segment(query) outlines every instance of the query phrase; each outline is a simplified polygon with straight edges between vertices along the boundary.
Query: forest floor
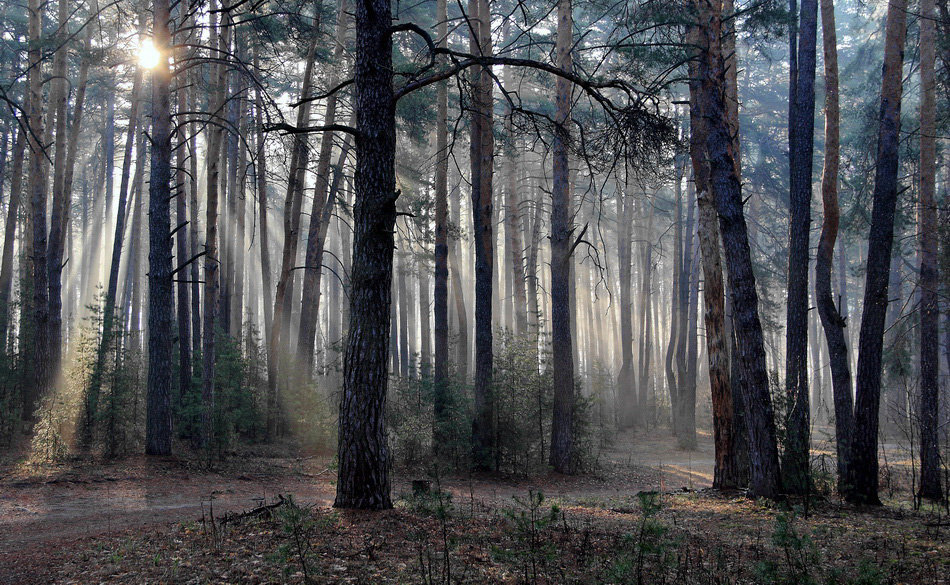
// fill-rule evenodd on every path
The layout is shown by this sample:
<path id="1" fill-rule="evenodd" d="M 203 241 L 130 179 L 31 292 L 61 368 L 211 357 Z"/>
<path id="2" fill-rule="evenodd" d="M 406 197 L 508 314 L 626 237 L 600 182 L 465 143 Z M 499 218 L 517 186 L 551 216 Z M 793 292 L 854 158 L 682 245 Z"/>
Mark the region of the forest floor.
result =
<path id="1" fill-rule="evenodd" d="M 892 489 L 884 509 L 859 509 L 845 505 L 832 496 L 797 503 L 795 510 L 710 490 L 713 466 L 711 437 L 701 434 L 697 451 L 677 450 L 671 437 L 662 432 L 620 434 L 604 454 L 595 473 L 571 477 L 550 474 L 532 477 L 450 475 L 436 479 L 429 494 L 412 495 L 411 481 L 426 474 L 396 471 L 393 490 L 395 509 L 380 513 L 337 511 L 332 508 L 335 474 L 326 457 L 240 456 L 209 470 L 191 460 L 135 457 L 111 462 L 74 461 L 53 465 L 9 465 L 0 467 L 0 584 L 93 583 L 306 583 L 512 583 L 950 583 L 950 521 L 937 506 L 914 510 L 899 488 Z M 224 520 L 225 516 L 276 502 L 278 494 L 294 498 L 254 516 Z M 899 469 L 899 453 L 891 454 L 891 467 Z"/>

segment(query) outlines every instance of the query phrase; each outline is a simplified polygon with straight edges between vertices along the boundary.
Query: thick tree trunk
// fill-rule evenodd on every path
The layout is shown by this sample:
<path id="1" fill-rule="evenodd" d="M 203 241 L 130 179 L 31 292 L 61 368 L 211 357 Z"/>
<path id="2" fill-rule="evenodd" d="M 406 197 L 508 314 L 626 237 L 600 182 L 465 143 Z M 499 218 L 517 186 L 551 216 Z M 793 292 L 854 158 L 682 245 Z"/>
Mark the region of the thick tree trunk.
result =
<path id="1" fill-rule="evenodd" d="M 172 244 L 170 235 L 171 165 L 172 159 L 170 86 L 171 74 L 167 56 L 171 49 L 168 0 L 153 0 L 153 37 L 156 49 L 162 56 L 152 74 L 152 155 L 149 186 L 149 259 L 148 288 L 148 365 L 146 431 L 146 455 L 167 455 L 171 453 L 172 427 L 171 393 L 173 292 L 172 271 Z"/>
<path id="2" fill-rule="evenodd" d="M 888 8 L 885 32 L 885 47 L 873 208 L 869 236 L 865 292 L 859 344 L 854 425 L 855 431 L 849 463 L 849 479 L 845 495 L 848 501 L 859 504 L 880 505 L 878 494 L 878 438 L 884 323 L 888 305 L 888 285 L 898 184 L 898 165 L 904 40 L 906 36 L 906 0 L 892 0 Z"/>
<path id="3" fill-rule="evenodd" d="M 938 240 L 937 211 L 935 199 L 936 171 L 936 133 L 935 116 L 936 106 L 935 51 L 935 0 L 922 0 L 920 26 L 920 67 L 921 89 L 920 120 L 920 199 L 919 204 L 920 308 L 920 454 L 921 468 L 919 497 L 939 501 L 942 497 L 938 428 L 939 404 L 939 311 L 937 294 L 939 285 L 938 268 Z"/>
<path id="4" fill-rule="evenodd" d="M 788 407 L 784 456 L 782 463 L 783 479 L 786 490 L 793 494 L 802 495 L 808 491 L 810 476 L 809 467 L 810 417 L 808 379 L 808 318 L 809 239 L 812 184 L 814 117 L 814 84 L 816 64 L 817 0 L 802 0 L 798 31 L 798 52 L 794 94 L 790 94 L 792 114 L 789 134 L 790 166 L 790 217 L 786 337 L 786 390 Z"/>
<path id="5" fill-rule="evenodd" d="M 493 231 L 493 158 L 494 150 L 492 102 L 492 80 L 488 67 L 479 66 L 474 68 L 475 100 L 472 117 L 471 162 L 473 232 L 475 255 L 475 372 L 474 391 L 475 413 L 472 434 L 473 458 L 476 469 L 489 469 L 495 461 L 494 396 L 492 385 L 493 352 L 492 311 L 494 250 Z M 469 0 L 470 47 L 473 54 L 492 55 L 491 34 L 491 23 L 488 0 Z"/>
<path id="6" fill-rule="evenodd" d="M 725 324 L 725 297 L 719 233 L 714 202 L 709 187 L 709 168 L 706 153 L 706 122 L 701 109 L 701 81 L 698 76 L 699 63 L 695 61 L 691 67 L 690 82 L 690 153 L 697 196 L 699 245 L 702 259 L 703 278 L 704 322 L 712 408 L 715 455 L 713 487 L 717 489 L 733 489 L 743 485 L 737 459 L 737 435 L 741 432 L 734 415 L 733 389 L 730 378 L 730 365 L 727 334 Z M 691 35 L 696 43 L 701 41 L 695 28 Z"/>
<path id="7" fill-rule="evenodd" d="M 837 48 L 833 0 L 821 0 L 821 9 L 825 74 L 825 149 L 822 179 L 823 223 L 816 256 L 815 277 L 815 296 L 818 313 L 825 333 L 831 370 L 836 436 L 837 471 L 840 492 L 847 474 L 847 465 L 853 428 L 853 404 L 849 354 L 844 331 L 846 325 L 844 315 L 838 312 L 832 291 L 832 272 L 834 247 L 837 239 L 840 215 L 837 192 L 839 160 L 839 114 Z M 845 276 L 841 257 L 839 270 L 843 288 Z M 842 307 L 847 307 L 843 300 Z"/>
<path id="8" fill-rule="evenodd" d="M 781 487 L 773 410 L 769 393 L 765 351 L 747 229 L 744 215 L 741 189 L 728 120 L 725 112 L 724 61 L 720 48 L 722 24 L 720 11 L 707 0 L 700 0 L 699 23 L 703 50 L 700 65 L 703 113 L 709 122 L 706 143 L 710 168 L 710 188 L 716 205 L 725 252 L 736 340 L 736 352 L 733 358 L 738 360 L 748 436 L 751 468 L 750 495 L 773 498 L 778 497 Z"/>
<path id="9" fill-rule="evenodd" d="M 388 380 L 386 362 L 389 333 L 395 220 L 396 216 L 395 163 L 395 102 L 393 94 L 392 42 L 390 29 L 392 24 L 390 0 L 367 0 L 356 4 L 355 96 L 357 117 L 353 263 L 351 273 L 350 320 L 344 363 L 344 380 L 340 404 L 338 450 L 339 469 L 335 507 L 377 509 L 390 508 L 390 465 L 386 434 L 385 411 Z"/>
<path id="10" fill-rule="evenodd" d="M 553 181 L 551 219 L 551 295 L 553 390 L 554 395 L 550 463 L 558 473 L 574 473 L 576 465 L 573 432 L 575 400 L 572 322 L 573 306 L 570 293 L 572 277 L 571 267 L 575 236 L 571 221 L 573 212 L 568 150 L 570 144 L 571 104 L 572 84 L 561 76 L 556 79 L 555 95 L 556 107 L 553 143 Z M 557 0 L 557 38 L 556 43 L 557 65 L 562 71 L 571 72 L 573 68 L 571 51 L 573 22 L 571 0 Z"/>

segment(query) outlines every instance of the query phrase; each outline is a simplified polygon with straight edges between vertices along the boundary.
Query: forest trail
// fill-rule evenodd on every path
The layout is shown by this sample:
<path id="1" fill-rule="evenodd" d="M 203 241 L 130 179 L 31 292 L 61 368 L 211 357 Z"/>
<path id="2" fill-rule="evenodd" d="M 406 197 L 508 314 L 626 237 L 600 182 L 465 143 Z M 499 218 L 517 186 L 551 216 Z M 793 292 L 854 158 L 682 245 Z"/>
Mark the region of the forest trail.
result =
<path id="1" fill-rule="evenodd" d="M 277 494 L 293 494 L 299 502 L 324 507 L 333 504 L 335 475 L 324 458 L 237 458 L 219 471 L 206 471 L 179 460 L 155 460 L 137 457 L 112 463 L 78 466 L 74 463 L 30 470 L 12 469 L 0 470 L 0 565 L 6 564 L 4 558 L 44 544 L 61 543 L 119 531 L 200 519 L 213 509 L 215 517 L 254 508 L 262 498 L 271 499 Z M 452 492 L 457 502 L 472 500 L 495 505 L 538 489 L 567 503 L 592 498 L 627 498 L 644 489 L 702 488 L 710 485 L 713 463 L 711 437 L 701 433 L 699 450 L 689 453 L 668 446 L 674 442 L 665 430 L 651 433 L 622 432 L 615 437 L 613 444 L 604 450 L 596 472 L 572 477 L 552 474 L 531 477 L 467 476 L 454 475 L 441 479 L 443 488 Z M 394 483 L 394 498 L 409 491 L 409 483 L 418 476 L 397 471 Z"/>

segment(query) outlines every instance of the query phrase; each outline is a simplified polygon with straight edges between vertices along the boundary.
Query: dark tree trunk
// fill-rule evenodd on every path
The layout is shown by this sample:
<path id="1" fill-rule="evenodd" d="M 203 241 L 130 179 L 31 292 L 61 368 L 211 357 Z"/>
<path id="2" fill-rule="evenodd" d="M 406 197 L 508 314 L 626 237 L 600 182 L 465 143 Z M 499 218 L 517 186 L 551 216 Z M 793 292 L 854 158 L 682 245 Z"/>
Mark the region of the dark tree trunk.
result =
<path id="1" fill-rule="evenodd" d="M 351 273 L 350 320 L 344 360 L 344 380 L 340 403 L 338 450 L 339 469 L 335 507 L 378 509 L 390 508 L 390 465 L 386 434 L 385 411 L 388 380 L 386 364 L 389 335 L 396 199 L 395 180 L 395 102 L 393 93 L 392 42 L 390 30 L 392 23 L 390 0 L 366 0 L 355 5 L 356 41 L 354 88 L 357 118 L 353 262 Z"/>
<path id="2" fill-rule="evenodd" d="M 697 196 L 699 244 L 702 260 L 705 335 L 712 406 L 715 461 L 713 487 L 717 489 L 733 489 L 741 486 L 743 482 L 737 459 L 738 435 L 743 430 L 738 426 L 734 411 L 733 389 L 730 378 L 729 341 L 725 325 L 725 302 L 723 272 L 720 248 L 720 240 L 715 207 L 709 187 L 709 168 L 706 152 L 706 122 L 701 107 L 701 81 L 698 76 L 699 62 L 693 61 L 690 77 L 690 153 Z M 701 40 L 698 27 L 690 32 L 697 46 Z"/>
<path id="3" fill-rule="evenodd" d="M 873 208 L 869 236 L 865 291 L 859 343 L 854 425 L 855 431 L 849 463 L 849 479 L 845 495 L 847 501 L 858 504 L 880 505 L 878 494 L 878 438 L 884 325 L 888 304 L 888 288 L 898 184 L 898 167 L 903 56 L 903 50 L 906 33 L 906 0 L 892 0 L 888 8 L 885 35 L 885 47 Z"/>
<path id="4" fill-rule="evenodd" d="M 494 395 L 492 384 L 493 351 L 492 344 L 492 310 L 494 247 L 493 242 L 493 153 L 494 149 L 492 103 L 492 80 L 488 67 L 480 66 L 474 68 L 475 100 L 472 117 L 471 162 L 474 248 L 475 252 L 475 378 L 474 389 L 475 415 L 472 434 L 474 466 L 479 469 L 489 469 L 495 460 Z M 470 46 L 473 54 L 491 56 L 491 25 L 488 0 L 469 0 Z"/>
<path id="5" fill-rule="evenodd" d="M 810 418 L 808 380 L 808 298 L 810 214 L 812 191 L 813 148 L 817 22 L 817 0 L 802 0 L 798 31 L 798 51 L 793 88 L 789 137 L 790 166 L 790 217 L 786 337 L 786 389 L 788 409 L 786 417 L 786 437 L 782 467 L 785 490 L 800 496 L 808 491 L 810 477 L 809 468 Z"/>
<path id="6" fill-rule="evenodd" d="M 171 47 L 169 28 L 169 0 L 153 0 L 153 37 L 156 49 L 162 56 L 152 74 L 152 152 L 149 187 L 149 255 L 148 296 L 148 370 L 146 426 L 146 455 L 167 455 L 171 453 L 172 428 L 171 396 L 173 291 L 172 272 L 172 244 L 170 235 L 171 163 L 172 156 L 170 87 L 171 77 L 167 56 Z"/>
<path id="7" fill-rule="evenodd" d="M 702 110 L 708 122 L 706 145 L 710 167 L 710 188 L 716 205 L 725 252 L 736 342 L 734 359 L 738 360 L 749 443 L 751 475 L 749 490 L 751 496 L 777 498 L 781 488 L 773 409 L 769 393 L 765 351 L 747 229 L 744 215 L 741 188 L 725 106 L 724 59 L 720 49 L 722 24 L 720 11 L 707 0 L 699 0 L 701 7 L 699 18 L 702 52 L 700 71 L 702 95 Z"/>
<path id="8" fill-rule="evenodd" d="M 853 404 L 849 354 L 845 338 L 845 316 L 838 312 L 832 291 L 832 273 L 834 248 L 838 233 L 840 214 L 837 195 L 839 159 L 839 115 L 837 49 L 833 0 L 822 0 L 821 7 L 825 72 L 825 152 L 822 179 L 823 221 L 816 258 L 815 275 L 815 296 L 818 313 L 825 333 L 831 370 L 836 437 L 836 450 L 839 491 L 843 491 L 843 482 L 847 476 L 847 465 L 853 429 Z M 841 279 L 845 278 L 841 261 Z"/>
<path id="9" fill-rule="evenodd" d="M 207 137 L 206 234 L 204 265 L 204 307 L 202 331 L 203 337 L 202 344 L 201 445 L 210 452 L 213 440 L 215 400 L 215 379 L 217 319 L 219 307 L 219 280 L 218 216 L 221 149 L 224 137 L 221 126 L 210 126 Z M 223 112 L 225 99 L 226 69 L 221 62 L 212 67 L 209 97 L 213 112 Z M 219 58 L 220 52 L 228 46 L 229 28 L 224 25 L 224 13 L 217 24 L 212 16 L 210 27 L 217 48 L 211 50 Z M 217 6 L 213 0 L 212 9 Z"/>
<path id="10" fill-rule="evenodd" d="M 939 282 L 937 209 L 935 199 L 936 172 L 935 105 L 936 100 L 935 57 L 935 0 L 922 0 L 920 26 L 920 74 L 921 80 L 920 129 L 920 176 L 919 227 L 920 249 L 920 389 L 920 452 L 921 468 L 919 497 L 939 501 L 942 497 L 938 426 L 939 406 L 939 309 L 937 297 Z"/>
<path id="11" fill-rule="evenodd" d="M 437 453 L 443 445 L 447 430 L 448 388 L 449 325 L 448 320 L 448 140 L 447 123 L 448 111 L 447 107 L 448 95 L 447 82 L 443 81 L 437 85 L 435 200 L 434 300 L 434 406 L 433 448 Z M 440 48 L 447 48 L 447 0 L 437 0 L 437 36 Z"/>
<path id="12" fill-rule="evenodd" d="M 41 32 L 42 28 L 42 10 L 38 0 L 29 0 L 29 30 L 30 46 L 28 54 L 30 67 L 29 94 L 29 119 L 30 175 L 29 188 L 31 208 L 32 253 L 32 300 L 31 304 L 32 320 L 32 343 L 28 350 L 31 356 L 30 380 L 23 387 L 23 420 L 33 421 L 38 400 L 47 394 L 51 373 L 49 337 L 49 305 L 47 249 L 47 207 L 49 171 L 45 150 L 46 134 L 43 117 Z"/>
<path id="13" fill-rule="evenodd" d="M 555 93 L 556 107 L 553 143 L 553 181 L 551 219 L 551 295 L 553 390 L 554 395 L 550 463 L 558 473 L 574 473 L 576 465 L 573 436 L 575 399 L 573 341 L 572 330 L 573 304 L 570 292 L 572 277 L 571 264 L 575 238 L 572 223 L 572 202 L 568 150 L 571 139 L 570 133 L 572 84 L 562 77 L 557 77 Z M 572 11 L 571 0 L 559 0 L 557 11 L 557 39 L 556 43 L 557 65 L 562 71 L 571 72 L 573 67 L 571 51 L 572 41 Z"/>

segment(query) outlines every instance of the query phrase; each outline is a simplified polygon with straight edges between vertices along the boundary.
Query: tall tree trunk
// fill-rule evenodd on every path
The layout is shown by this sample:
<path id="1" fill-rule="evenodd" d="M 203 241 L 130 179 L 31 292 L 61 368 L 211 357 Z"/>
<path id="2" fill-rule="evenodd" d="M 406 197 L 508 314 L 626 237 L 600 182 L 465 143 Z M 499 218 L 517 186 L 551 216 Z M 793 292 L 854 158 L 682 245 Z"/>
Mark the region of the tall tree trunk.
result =
<path id="1" fill-rule="evenodd" d="M 314 363 L 314 352 L 319 306 L 323 248 L 331 215 L 327 214 L 324 222 L 324 210 L 333 205 L 332 199 L 328 198 L 334 132 L 324 132 L 321 137 L 321 142 L 317 160 L 316 179 L 308 233 L 302 290 L 302 300 L 298 341 L 298 361 L 301 366 L 306 366 L 308 374 L 312 371 Z M 348 0 L 340 0 L 337 12 L 334 48 L 332 62 L 339 67 L 343 67 L 345 35 L 348 24 Z M 336 124 L 337 94 L 327 98 L 323 125 Z M 339 76 L 334 74 L 329 83 L 330 88 L 339 84 Z"/>
<path id="2" fill-rule="evenodd" d="M 204 266 L 204 301 L 202 353 L 202 380 L 201 445 L 210 452 L 213 440 L 215 400 L 215 379 L 217 316 L 219 305 L 219 279 L 218 216 L 221 149 L 224 137 L 221 126 L 209 126 L 207 138 L 206 231 Z M 214 113 L 222 112 L 225 104 L 226 78 L 226 67 L 222 62 L 212 67 L 209 99 Z M 210 26 L 216 44 L 212 51 L 219 58 L 223 58 L 221 52 L 228 46 L 229 28 L 224 23 L 225 16 L 222 12 L 217 24 L 212 16 Z M 212 0 L 212 10 L 216 9 L 217 2 Z"/>
<path id="3" fill-rule="evenodd" d="M 570 292 L 572 277 L 571 268 L 575 237 L 572 225 L 572 201 L 568 149 L 570 144 L 571 104 L 572 84 L 561 76 L 556 79 L 555 97 L 556 107 L 553 143 L 553 181 L 551 219 L 551 295 L 553 390 L 554 398 L 550 463 L 558 473 L 574 473 L 576 465 L 573 432 L 575 400 L 572 326 L 573 308 Z M 558 69 L 570 73 L 573 68 L 571 49 L 573 20 L 571 0 L 558 0 L 556 52 Z"/>
<path id="4" fill-rule="evenodd" d="M 153 40 L 161 58 L 152 73 L 152 154 L 149 187 L 148 361 L 146 432 L 146 455 L 167 455 L 171 453 L 172 429 L 171 393 L 173 289 L 172 274 L 172 250 L 170 218 L 172 143 L 170 91 L 171 73 L 167 56 L 171 49 L 168 0 L 153 0 Z"/>
<path id="5" fill-rule="evenodd" d="M 448 387 L 449 332 L 448 313 L 448 133 L 447 129 L 448 109 L 448 88 L 446 80 L 437 85 L 435 190 L 435 230 L 433 311 L 434 323 L 434 386 L 433 405 L 434 413 L 433 446 L 436 453 L 442 448 L 447 433 Z M 447 48 L 447 0 L 437 0 L 437 35 L 440 48 Z M 440 62 L 444 64 L 445 58 L 440 56 Z"/>
<path id="6" fill-rule="evenodd" d="M 937 212 L 935 198 L 936 172 L 936 130 L 935 119 L 936 103 L 935 56 L 935 0 L 922 0 L 920 24 L 920 66 L 921 88 L 920 121 L 920 192 L 919 210 L 921 334 L 920 341 L 920 454 L 921 468 L 919 497 L 937 501 L 942 498 L 938 428 L 938 418 L 940 410 L 938 390 L 939 362 L 938 251 Z"/>
<path id="7" fill-rule="evenodd" d="M 798 53 L 793 88 L 789 137 L 790 165 L 790 216 L 786 337 L 786 390 L 788 406 L 784 458 L 782 462 L 783 479 L 786 491 L 798 495 L 806 494 L 810 478 L 809 465 L 810 419 L 808 382 L 808 295 L 810 212 L 811 205 L 814 120 L 814 84 L 816 64 L 817 0 L 802 0 L 798 31 Z"/>
<path id="8" fill-rule="evenodd" d="M 773 410 L 769 393 L 765 351 L 747 229 L 744 215 L 741 188 L 725 104 L 725 65 L 720 43 L 722 27 L 721 11 L 708 0 L 698 0 L 702 55 L 700 66 L 703 114 L 709 122 L 706 145 L 710 167 L 710 188 L 716 205 L 725 252 L 737 350 L 734 357 L 738 360 L 748 436 L 751 468 L 749 495 L 774 498 L 778 496 L 781 488 Z"/>
<path id="9" fill-rule="evenodd" d="M 46 155 L 46 133 L 43 116 L 41 31 L 42 27 L 42 9 L 38 0 L 29 0 L 29 29 L 30 47 L 28 53 L 31 72 L 29 83 L 30 103 L 29 116 L 30 176 L 29 189 L 31 205 L 32 256 L 32 335 L 30 380 L 24 387 L 22 412 L 24 420 L 33 421 L 37 401 L 44 396 L 49 388 L 51 374 L 49 326 L 49 308 L 47 238 L 47 207 L 49 171 Z"/>
<path id="10" fill-rule="evenodd" d="M 839 311 L 834 300 L 832 290 L 832 273 L 834 248 L 838 233 L 840 214 L 838 202 L 839 136 L 839 113 L 837 47 L 833 0 L 821 0 L 821 9 L 825 74 L 825 148 L 822 181 L 823 221 L 816 258 L 815 273 L 815 296 L 817 308 L 827 343 L 831 373 L 836 436 L 836 450 L 839 491 L 843 491 L 843 482 L 847 476 L 847 465 L 853 428 L 853 402 L 849 354 L 844 331 L 846 325 L 845 318 Z M 845 280 L 843 255 L 838 265 L 843 287 Z M 842 306 L 846 312 L 846 301 L 842 301 Z"/>
<path id="11" fill-rule="evenodd" d="M 477 469 L 489 469 L 495 460 L 494 395 L 492 384 L 493 351 L 492 344 L 492 310 L 494 249 L 493 234 L 493 154 L 494 150 L 492 102 L 492 80 L 488 67 L 478 65 L 474 70 L 475 95 L 472 118 L 471 165 L 474 246 L 475 250 L 475 378 L 474 389 L 475 415 L 472 434 L 474 463 Z M 491 22 L 488 0 L 469 0 L 470 49 L 473 54 L 488 56 L 492 55 L 491 34 Z"/>
<path id="12" fill-rule="evenodd" d="M 731 383 L 728 338 L 725 325 L 725 297 L 719 233 L 715 207 L 709 185 L 709 168 L 706 152 L 706 122 L 701 107 L 701 81 L 699 77 L 699 63 L 694 59 L 691 66 L 690 81 L 690 153 L 697 196 L 699 245 L 702 259 L 703 278 L 704 322 L 712 408 L 715 459 L 713 487 L 717 489 L 733 489 L 741 486 L 742 480 L 737 463 L 737 435 L 741 432 L 734 415 L 733 387 Z M 697 46 L 700 40 L 698 24 L 690 34 Z"/>
<path id="13" fill-rule="evenodd" d="M 197 254 L 199 249 L 199 220 L 198 187 L 199 178 L 197 140 L 198 125 L 195 116 L 190 116 L 188 128 L 190 136 L 188 140 L 189 182 L 190 249 L 193 254 Z M 203 375 L 203 361 L 198 359 L 198 349 L 202 347 L 202 305 L 201 292 L 202 284 L 200 276 L 202 267 L 200 262 L 195 261 L 190 264 L 191 296 L 191 323 L 192 349 L 195 354 L 192 369 L 192 377 L 200 379 Z M 197 109 L 198 98 L 196 78 L 198 73 L 193 70 L 189 76 L 188 102 L 192 109 Z"/>
<path id="14" fill-rule="evenodd" d="M 888 8 L 885 32 L 885 45 L 873 210 L 869 237 L 865 291 L 859 345 L 854 424 L 855 432 L 849 463 L 849 477 L 845 498 L 852 503 L 880 505 L 878 494 L 878 438 L 884 323 L 888 305 L 888 281 L 893 239 L 894 217 L 897 198 L 900 121 L 902 89 L 903 48 L 906 35 L 906 0 L 892 0 Z"/>
<path id="15" fill-rule="evenodd" d="M 395 173 L 395 102 L 393 92 L 392 44 L 391 35 L 392 18 L 390 0 L 367 0 L 355 4 L 356 44 L 354 87 L 357 116 L 353 263 L 351 273 L 350 320 L 344 363 L 344 380 L 340 404 L 338 450 L 339 469 L 335 507 L 381 509 L 391 507 L 389 470 L 390 466 L 385 423 L 385 411 L 388 380 L 386 362 L 389 329 L 396 206 Z"/>

